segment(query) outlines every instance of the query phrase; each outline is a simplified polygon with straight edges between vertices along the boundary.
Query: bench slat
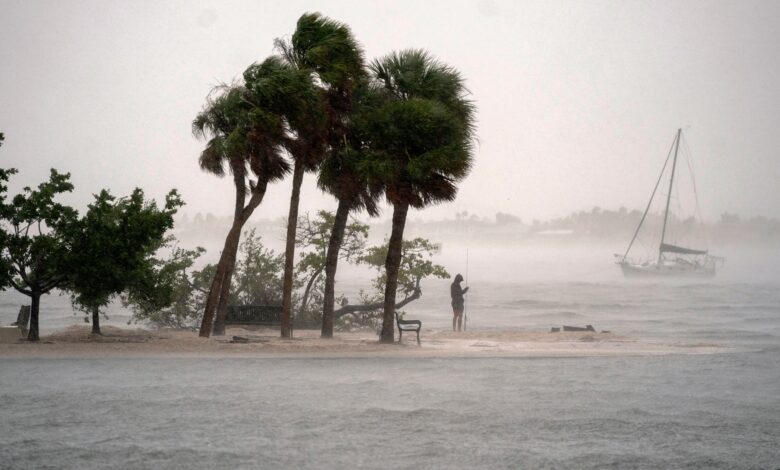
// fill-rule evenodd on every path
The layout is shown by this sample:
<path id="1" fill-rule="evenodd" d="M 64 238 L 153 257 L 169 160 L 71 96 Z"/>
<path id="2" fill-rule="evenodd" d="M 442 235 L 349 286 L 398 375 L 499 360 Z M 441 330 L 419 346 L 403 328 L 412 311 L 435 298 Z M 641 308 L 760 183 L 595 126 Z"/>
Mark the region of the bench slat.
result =
<path id="1" fill-rule="evenodd" d="M 225 325 L 252 325 L 277 326 L 281 324 L 282 307 L 274 305 L 229 305 L 225 321 Z"/>

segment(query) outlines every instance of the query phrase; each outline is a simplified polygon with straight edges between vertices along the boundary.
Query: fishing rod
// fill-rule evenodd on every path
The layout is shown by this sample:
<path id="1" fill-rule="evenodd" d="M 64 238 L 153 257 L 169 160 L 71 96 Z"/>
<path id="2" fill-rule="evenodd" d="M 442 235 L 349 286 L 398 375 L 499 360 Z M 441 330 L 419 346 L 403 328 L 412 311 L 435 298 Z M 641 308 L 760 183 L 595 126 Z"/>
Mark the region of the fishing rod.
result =
<path id="1" fill-rule="evenodd" d="M 469 275 L 469 251 L 467 247 L 466 250 L 466 279 L 467 289 L 469 285 L 468 279 Z M 464 326 L 463 330 L 466 331 L 467 329 L 467 325 L 468 319 L 466 305 L 467 301 L 464 295 Z"/>

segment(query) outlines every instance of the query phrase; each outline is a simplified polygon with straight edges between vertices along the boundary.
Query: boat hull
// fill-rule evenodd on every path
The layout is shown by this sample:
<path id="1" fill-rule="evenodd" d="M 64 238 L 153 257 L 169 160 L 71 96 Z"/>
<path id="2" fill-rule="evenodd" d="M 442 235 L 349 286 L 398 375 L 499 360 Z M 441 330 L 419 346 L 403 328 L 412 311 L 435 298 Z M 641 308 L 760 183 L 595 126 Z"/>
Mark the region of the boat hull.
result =
<path id="1" fill-rule="evenodd" d="M 653 263 L 643 264 L 634 264 L 626 262 L 620 262 L 619 264 L 625 277 L 632 278 L 710 278 L 715 276 L 716 272 L 714 267 L 697 266 L 685 264 L 657 264 Z"/>

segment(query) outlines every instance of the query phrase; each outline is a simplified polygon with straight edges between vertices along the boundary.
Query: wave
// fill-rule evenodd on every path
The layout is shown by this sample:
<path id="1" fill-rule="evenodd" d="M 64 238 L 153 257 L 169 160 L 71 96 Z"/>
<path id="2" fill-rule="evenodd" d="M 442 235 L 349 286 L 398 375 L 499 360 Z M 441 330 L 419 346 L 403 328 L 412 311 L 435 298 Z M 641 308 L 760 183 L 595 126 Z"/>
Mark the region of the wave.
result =
<path id="1" fill-rule="evenodd" d="M 689 336 L 700 338 L 709 338 L 726 339 L 730 338 L 749 339 L 762 339 L 775 338 L 775 336 L 769 333 L 746 330 L 722 328 L 720 329 L 705 329 L 699 330 L 693 329 L 686 332 Z"/>
<path id="2" fill-rule="evenodd" d="M 505 305 L 516 307 L 525 307 L 551 309 L 565 309 L 569 310 L 592 309 L 603 309 L 607 310 L 626 309 L 635 309 L 637 305 L 633 304 L 614 302 L 569 302 L 553 300 L 523 299 L 508 301 Z"/>
<path id="3" fill-rule="evenodd" d="M 560 311 L 556 312 L 538 313 L 534 314 L 522 315 L 522 318 L 527 319 L 574 319 L 587 318 L 586 316 L 570 311 Z"/>

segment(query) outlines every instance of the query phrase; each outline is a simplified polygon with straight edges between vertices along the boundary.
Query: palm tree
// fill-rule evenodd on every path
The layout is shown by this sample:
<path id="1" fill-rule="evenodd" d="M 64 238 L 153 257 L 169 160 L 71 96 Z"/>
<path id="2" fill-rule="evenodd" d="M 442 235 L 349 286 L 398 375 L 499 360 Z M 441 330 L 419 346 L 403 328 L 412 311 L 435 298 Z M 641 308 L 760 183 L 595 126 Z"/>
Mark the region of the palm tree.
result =
<path id="1" fill-rule="evenodd" d="M 361 142 L 357 137 L 351 117 L 356 111 L 361 90 L 368 91 L 363 51 L 347 25 L 324 17 L 318 13 L 307 13 L 300 18 L 291 43 L 277 42 L 278 46 L 290 60 L 312 71 L 318 82 L 322 84 L 325 105 L 327 153 L 321 166 L 318 181 L 320 188 L 332 194 L 339 200 L 326 256 L 322 337 L 329 338 L 333 336 L 333 323 L 335 275 L 350 211 L 365 209 L 372 215 L 376 215 L 378 194 L 369 190 L 359 170 L 362 155 Z"/>
<path id="2" fill-rule="evenodd" d="M 371 110 L 373 91 L 365 82 L 356 92 L 350 111 L 343 121 L 349 123 L 344 129 L 338 146 L 332 146 L 320 169 L 318 186 L 335 197 L 338 202 L 326 257 L 322 324 L 321 337 L 332 338 L 334 329 L 335 277 L 339 256 L 350 212 L 364 210 L 371 216 L 379 215 L 378 201 L 381 195 L 381 185 L 372 185 L 364 170 L 365 163 L 370 151 L 365 145 L 366 139 L 364 133 L 362 118 L 367 110 Z"/>
<path id="3" fill-rule="evenodd" d="M 324 154 L 325 144 L 324 136 L 325 122 L 323 110 L 322 94 L 315 84 L 312 73 L 307 68 L 303 67 L 295 56 L 285 54 L 283 48 L 283 54 L 269 58 L 263 64 L 247 70 L 245 77 L 253 102 L 272 110 L 284 119 L 285 131 L 284 146 L 293 161 L 293 178 L 287 228 L 283 288 L 281 337 L 290 337 L 291 333 L 290 323 L 291 319 L 293 270 L 300 190 L 304 173 L 316 169 Z M 283 43 L 277 39 L 277 46 Z"/>
<path id="4" fill-rule="evenodd" d="M 362 53 L 348 26 L 325 17 L 317 13 L 307 13 L 300 17 L 290 42 L 277 39 L 276 46 L 289 66 L 306 74 L 311 80 L 312 85 L 319 84 L 316 89 L 320 97 L 319 102 L 308 108 L 308 115 L 300 121 L 291 120 L 290 125 L 299 139 L 308 136 L 308 141 L 301 142 L 289 151 L 294 159 L 293 184 L 288 219 L 283 282 L 283 309 L 281 333 L 283 337 L 289 337 L 292 308 L 292 292 L 295 246 L 300 188 L 304 172 L 315 170 L 325 156 L 326 148 L 338 148 L 341 144 L 345 116 L 351 106 L 354 85 L 363 75 L 364 63 Z"/>
<path id="5" fill-rule="evenodd" d="M 387 200 L 393 205 L 392 230 L 385 264 L 387 280 L 385 290 L 383 324 L 380 341 L 386 343 L 394 342 L 394 315 L 398 273 L 405 224 L 409 207 L 420 209 L 432 204 L 454 200 L 457 192 L 456 184 L 468 174 L 472 163 L 475 125 L 475 109 L 459 72 L 435 59 L 424 50 L 404 50 L 374 61 L 370 66 L 374 81 L 384 92 L 385 101 L 372 112 L 368 123 L 372 156 L 368 165 L 372 179 L 383 184 Z"/>
<path id="6" fill-rule="evenodd" d="M 195 136 L 209 139 L 200 157 L 201 168 L 220 177 L 225 174 L 224 166 L 226 162 L 233 175 L 236 192 L 233 223 L 228 233 L 207 300 L 199 335 L 207 338 L 211 333 L 215 310 L 219 321 L 214 326 L 216 335 L 224 333 L 224 319 L 240 236 L 243 226 L 264 197 L 268 183 L 282 178 L 289 171 L 289 167 L 281 152 L 280 142 L 284 131 L 279 119 L 271 113 L 253 106 L 246 100 L 247 88 L 237 85 L 217 87 L 209 96 L 203 110 L 193 121 L 192 128 Z M 256 181 L 248 180 L 247 166 L 256 177 Z M 247 182 L 251 196 L 246 204 Z"/>

